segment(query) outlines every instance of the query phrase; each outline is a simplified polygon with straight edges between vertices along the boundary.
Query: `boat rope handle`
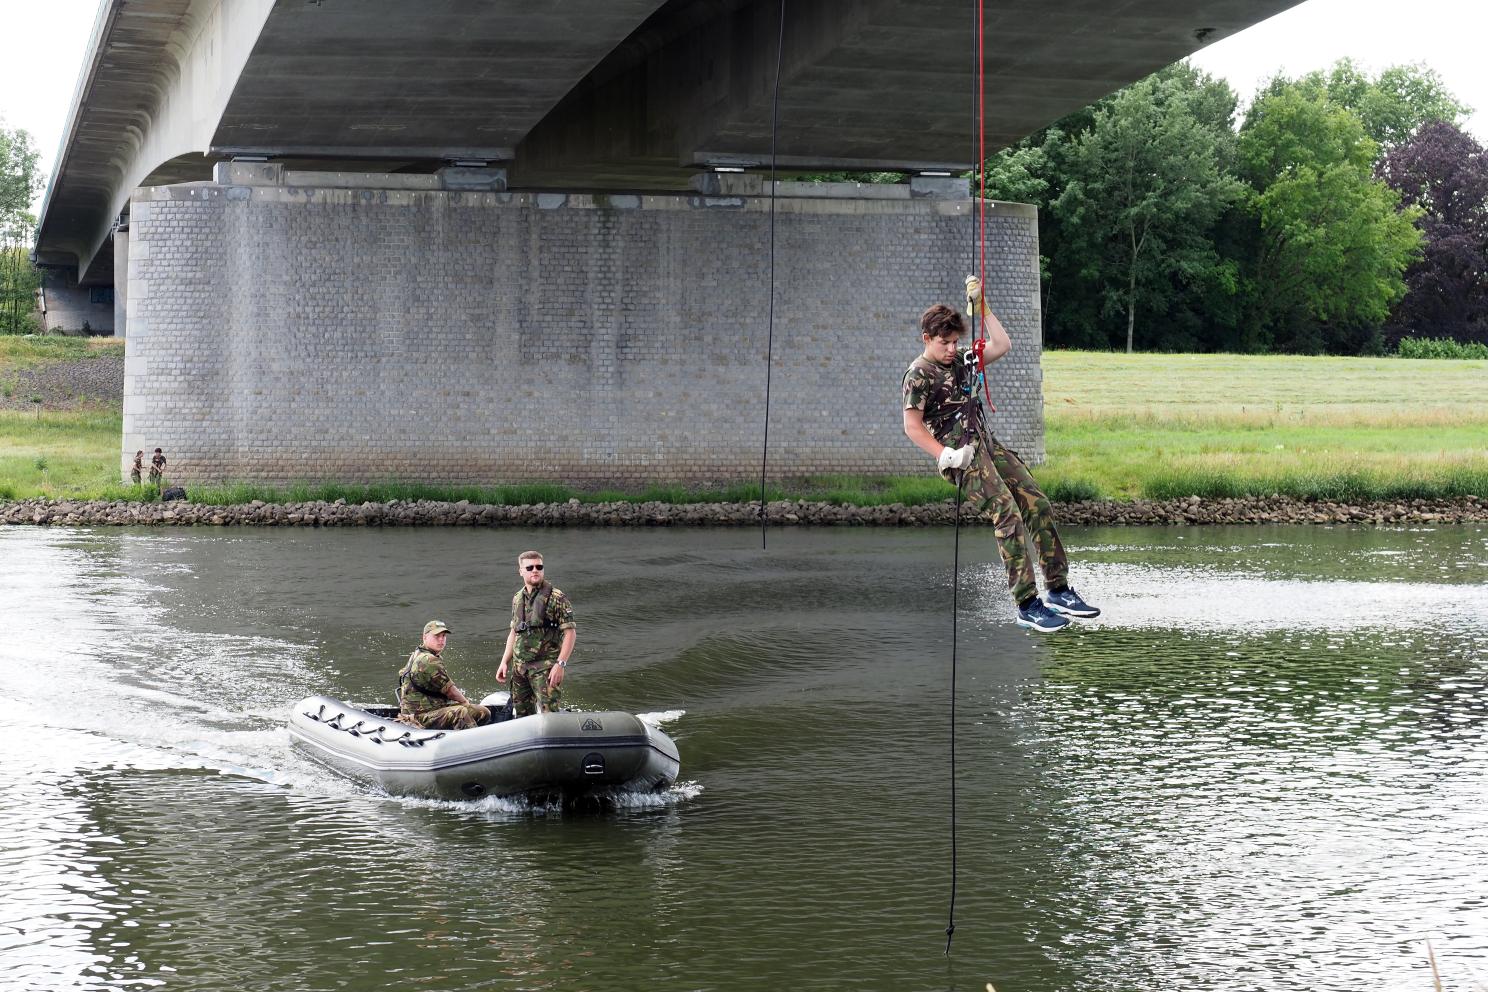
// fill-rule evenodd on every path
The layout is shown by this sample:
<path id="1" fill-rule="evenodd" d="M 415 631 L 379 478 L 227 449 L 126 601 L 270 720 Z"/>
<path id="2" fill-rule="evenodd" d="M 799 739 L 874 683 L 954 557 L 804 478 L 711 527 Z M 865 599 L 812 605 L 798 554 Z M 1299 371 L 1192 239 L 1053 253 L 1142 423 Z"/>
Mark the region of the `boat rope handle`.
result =
<path id="1" fill-rule="evenodd" d="M 359 720 L 350 727 L 341 726 L 341 721 L 347 714 L 339 711 L 331 718 L 324 717 L 326 705 L 322 704 L 315 713 L 304 711 L 304 716 L 331 729 L 346 732 L 355 737 L 363 737 L 375 744 L 394 743 L 407 747 L 422 747 L 425 743 L 443 738 L 448 732 L 441 731 L 425 737 L 414 738 L 411 730 L 405 731 L 401 736 L 390 741 L 385 738 L 386 725 L 380 724 L 373 728 L 361 729 L 367 721 Z"/>

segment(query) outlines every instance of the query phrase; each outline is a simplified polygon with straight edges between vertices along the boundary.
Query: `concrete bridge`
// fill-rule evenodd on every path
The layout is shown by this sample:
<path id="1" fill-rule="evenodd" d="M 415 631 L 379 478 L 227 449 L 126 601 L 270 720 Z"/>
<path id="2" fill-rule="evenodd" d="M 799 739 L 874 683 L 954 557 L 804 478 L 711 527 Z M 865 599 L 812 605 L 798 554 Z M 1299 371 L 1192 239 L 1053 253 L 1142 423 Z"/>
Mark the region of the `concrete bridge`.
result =
<path id="1" fill-rule="evenodd" d="M 115 333 L 129 335 L 124 448 L 167 446 L 187 476 L 265 478 L 416 476 L 450 481 L 549 476 L 602 481 L 733 477 L 757 462 L 758 423 L 737 413 L 763 379 L 768 203 L 758 174 L 769 162 L 780 3 L 774 0 L 103 0 L 38 229 L 36 257 L 83 287 L 115 285 Z M 791 0 L 785 5 L 776 160 L 783 171 L 893 169 L 917 176 L 902 187 L 780 186 L 777 307 L 786 355 L 826 364 L 810 372 L 777 353 L 790 387 L 814 398 L 781 407 L 780 471 L 904 471 L 920 458 L 898 435 L 894 383 L 915 348 L 912 321 L 924 303 L 952 297 L 969 260 L 971 202 L 962 183 L 933 176 L 970 167 L 975 7 L 971 0 Z M 1293 0 L 988 0 L 985 57 L 989 142 L 999 147 L 1213 41 L 1292 5 Z M 1036 217 L 1026 209 L 1003 205 L 994 225 L 999 303 L 1021 346 L 1004 373 L 1005 433 L 1036 459 L 1041 448 Z M 523 388 L 581 444 L 539 469 L 531 465 Z M 409 392 L 437 394 L 438 425 L 408 432 Z M 843 377 L 840 355 L 855 355 L 860 375 Z"/>

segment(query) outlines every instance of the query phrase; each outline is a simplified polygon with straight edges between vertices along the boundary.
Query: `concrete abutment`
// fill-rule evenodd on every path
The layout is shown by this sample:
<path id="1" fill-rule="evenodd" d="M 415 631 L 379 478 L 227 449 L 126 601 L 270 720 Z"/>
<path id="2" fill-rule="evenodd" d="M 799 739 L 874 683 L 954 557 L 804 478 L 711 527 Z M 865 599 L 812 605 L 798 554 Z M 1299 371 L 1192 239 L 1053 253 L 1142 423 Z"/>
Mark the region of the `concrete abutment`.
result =
<path id="1" fill-rule="evenodd" d="M 499 169 L 416 176 L 301 173 L 235 163 L 219 167 L 218 181 L 139 189 L 132 199 L 126 266 L 127 344 L 121 474 L 137 449 L 165 448 L 173 481 L 412 481 L 492 484 L 548 480 L 595 488 L 758 479 L 764 418 L 771 203 L 758 176 L 729 174 L 701 176 L 693 194 L 509 192 Z M 776 201 L 775 318 L 769 436 L 770 476 L 913 474 L 930 470 L 928 460 L 901 434 L 899 388 L 902 372 L 918 351 L 917 316 L 931 302 L 957 303 L 972 263 L 973 205 L 962 181 L 921 179 L 896 187 L 781 182 Z M 1004 441 L 1035 462 L 1043 456 L 1037 218 L 1031 206 L 997 203 L 988 217 L 988 297 L 1014 339 L 1014 353 L 994 367 L 995 429 Z"/>

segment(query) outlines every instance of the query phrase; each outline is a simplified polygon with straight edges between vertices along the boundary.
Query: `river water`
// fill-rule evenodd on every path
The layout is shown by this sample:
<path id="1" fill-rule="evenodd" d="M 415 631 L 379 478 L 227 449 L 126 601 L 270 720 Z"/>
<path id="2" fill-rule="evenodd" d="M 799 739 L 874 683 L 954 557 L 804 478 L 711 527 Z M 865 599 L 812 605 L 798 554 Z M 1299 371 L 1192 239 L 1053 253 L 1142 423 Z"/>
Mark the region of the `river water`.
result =
<path id="1" fill-rule="evenodd" d="M 951 532 L 943 530 L 794 530 L 760 536 L 744 530 L 98 530 L 13 528 L 0 532 L 0 707 L 9 740 L 0 755 L 0 989 L 147 989 L 759 989 L 1158 990 L 1431 988 L 1428 939 L 1449 990 L 1488 982 L 1488 528 L 1071 529 L 1076 586 L 1107 615 L 1052 638 L 1015 628 L 989 530 L 964 532 L 956 701 L 957 875 L 954 946 L 944 955 L 950 888 Z M 603 813 L 535 809 L 507 800 L 449 803 L 391 798 L 338 778 L 293 751 L 283 723 L 294 700 L 318 691 L 364 700 L 386 695 L 424 620 L 438 616 L 455 628 L 447 655 L 455 679 L 474 694 L 492 690 L 521 549 L 544 551 L 553 581 L 574 599 L 581 634 L 567 690 L 573 706 L 647 713 L 679 742 L 683 778 L 670 794 Z"/>

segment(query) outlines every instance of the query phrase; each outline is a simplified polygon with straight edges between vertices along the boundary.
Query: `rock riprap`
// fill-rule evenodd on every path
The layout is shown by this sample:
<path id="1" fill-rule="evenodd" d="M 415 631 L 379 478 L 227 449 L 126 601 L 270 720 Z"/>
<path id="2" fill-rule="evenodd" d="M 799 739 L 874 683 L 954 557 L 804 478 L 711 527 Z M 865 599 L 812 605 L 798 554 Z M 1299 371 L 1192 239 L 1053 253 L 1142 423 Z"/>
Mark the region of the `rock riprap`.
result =
<path id="1" fill-rule="evenodd" d="M 0 504 L 0 524 L 98 526 L 273 526 L 306 527 L 428 526 L 624 526 L 745 526 L 760 523 L 757 503 L 585 503 L 578 500 L 515 506 L 436 501 L 253 503 L 219 506 L 183 502 L 155 503 L 31 499 Z M 1061 525 L 1103 526 L 1120 525 L 1149 526 L 1314 524 L 1405 525 L 1488 522 L 1488 499 L 1472 496 L 1448 500 L 1408 500 L 1359 504 L 1299 500 L 1284 497 L 1206 500 L 1195 496 L 1176 500 L 1088 501 L 1055 505 Z M 953 524 L 956 512 L 954 501 L 913 506 L 898 504 L 859 508 L 801 500 L 768 503 L 768 519 L 773 526 L 928 526 Z M 989 523 L 963 510 L 962 522 L 971 526 Z"/>

